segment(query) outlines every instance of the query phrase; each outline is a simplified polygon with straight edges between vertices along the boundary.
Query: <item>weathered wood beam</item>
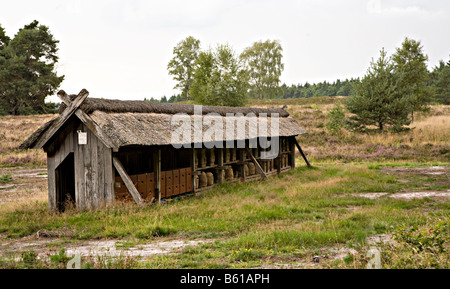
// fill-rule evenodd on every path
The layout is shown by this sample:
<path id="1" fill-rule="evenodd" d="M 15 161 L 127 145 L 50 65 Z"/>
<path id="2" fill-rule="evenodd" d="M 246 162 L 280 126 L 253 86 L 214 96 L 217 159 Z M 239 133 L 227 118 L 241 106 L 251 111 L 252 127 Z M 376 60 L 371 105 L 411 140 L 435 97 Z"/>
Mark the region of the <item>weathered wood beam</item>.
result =
<path id="1" fill-rule="evenodd" d="M 301 155 L 305 161 L 308 167 L 311 167 L 311 165 L 308 160 L 306 156 L 300 146 L 295 137 L 294 138 L 293 137 L 295 144 Z"/>
<path id="2" fill-rule="evenodd" d="M 291 155 L 291 168 L 294 169 L 295 169 L 296 165 L 296 160 L 295 145 L 296 147 L 295 142 L 296 142 L 295 137 L 291 137 L 289 143 L 289 148 Z"/>
<path id="3" fill-rule="evenodd" d="M 67 95 L 67 94 L 64 90 L 60 90 L 57 94 L 57 95 L 66 106 L 70 106 L 72 102 L 72 100 L 71 100 L 69 95 Z"/>
<path id="4" fill-rule="evenodd" d="M 244 151 L 241 149 L 239 149 L 238 152 L 238 158 L 240 162 L 239 165 L 240 172 L 242 180 L 245 182 L 246 177 L 248 177 L 245 173 L 245 164 L 246 164 L 244 156 Z"/>
<path id="5" fill-rule="evenodd" d="M 119 149 L 112 141 L 103 131 L 97 123 L 88 115 L 83 111 L 79 108 L 75 113 L 75 114 L 92 132 L 92 133 L 104 143 L 106 147 L 113 149 L 114 152 L 118 152 Z"/>
<path id="6" fill-rule="evenodd" d="M 113 156 L 113 164 L 116 169 L 124 182 L 128 190 L 137 204 L 141 204 L 144 202 L 143 201 L 138 191 L 133 183 L 131 179 L 128 175 L 119 159 L 115 156 Z"/>
<path id="7" fill-rule="evenodd" d="M 192 163 L 191 168 L 192 166 L 192 191 L 195 196 L 196 188 L 196 180 L 195 175 L 196 177 L 196 172 L 197 168 L 195 164 L 196 163 L 197 153 L 196 149 L 193 146 L 192 151 L 192 155 L 191 159 Z"/>
<path id="8" fill-rule="evenodd" d="M 118 152 L 118 149 L 107 135 L 105 135 L 98 124 L 88 115 L 83 111 L 80 109 L 75 110 L 75 114 L 81 121 L 85 123 L 88 128 L 93 132 L 95 136 L 99 138 L 108 148 L 112 148 L 114 152 Z M 70 106 L 72 102 L 69 95 L 67 95 L 62 89 L 59 93 L 58 91 L 58 97 L 68 106 Z"/>
<path id="9" fill-rule="evenodd" d="M 42 148 L 53 136 L 64 124 L 69 117 L 73 115 L 86 98 L 88 97 L 89 93 L 87 90 L 83 89 L 78 95 L 73 102 L 71 102 L 68 106 L 49 128 L 44 133 L 34 146 L 34 148 Z M 62 91 L 58 95 L 63 95 L 66 93 Z"/>
<path id="10" fill-rule="evenodd" d="M 224 167 L 223 169 L 224 163 L 224 150 L 223 148 L 219 148 L 217 149 L 218 153 L 218 165 L 216 168 L 218 177 L 217 178 L 219 184 L 222 184 L 224 181 L 224 177 L 223 173 Z"/>
<path id="11" fill-rule="evenodd" d="M 246 148 L 245 148 L 247 153 L 250 157 L 252 161 L 255 165 L 256 169 L 261 175 L 264 179 L 268 179 L 267 175 L 265 173 L 253 155 L 250 149 Z"/>
<path id="12" fill-rule="evenodd" d="M 156 150 L 158 151 L 154 151 L 153 156 L 153 164 L 155 176 L 155 198 L 160 204 L 161 200 L 161 149 Z"/>

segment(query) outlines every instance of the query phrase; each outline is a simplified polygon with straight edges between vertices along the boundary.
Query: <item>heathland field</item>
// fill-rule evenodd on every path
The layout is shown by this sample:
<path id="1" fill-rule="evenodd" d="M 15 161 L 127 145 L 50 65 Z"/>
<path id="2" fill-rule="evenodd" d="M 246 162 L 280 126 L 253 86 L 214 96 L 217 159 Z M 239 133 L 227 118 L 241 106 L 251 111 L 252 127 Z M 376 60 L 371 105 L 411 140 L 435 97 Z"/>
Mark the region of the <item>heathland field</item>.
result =
<path id="1" fill-rule="evenodd" d="M 374 247 L 381 255 L 381 268 L 450 268 L 450 106 L 431 106 L 429 112 L 419 114 L 409 131 L 363 134 L 345 131 L 333 134 L 326 130 L 327 112 L 339 98 L 319 97 L 320 98 L 256 101 L 250 105 L 266 107 L 287 105 L 290 113 L 309 133 L 297 138 L 314 167 L 308 169 L 299 155 L 296 170 L 261 181 L 243 184 L 236 183 L 223 185 L 197 196 L 189 196 L 168 201 L 160 205 L 138 206 L 128 203 L 121 203 L 93 212 L 79 212 L 72 209 L 60 215 L 47 211 L 47 187 L 45 155 L 42 151 L 23 151 L 16 148 L 29 135 L 52 116 L 0 117 L 0 268 L 64 268 L 74 254 L 81 255 L 81 265 L 86 268 L 366 268 L 374 259 L 367 254 Z"/>

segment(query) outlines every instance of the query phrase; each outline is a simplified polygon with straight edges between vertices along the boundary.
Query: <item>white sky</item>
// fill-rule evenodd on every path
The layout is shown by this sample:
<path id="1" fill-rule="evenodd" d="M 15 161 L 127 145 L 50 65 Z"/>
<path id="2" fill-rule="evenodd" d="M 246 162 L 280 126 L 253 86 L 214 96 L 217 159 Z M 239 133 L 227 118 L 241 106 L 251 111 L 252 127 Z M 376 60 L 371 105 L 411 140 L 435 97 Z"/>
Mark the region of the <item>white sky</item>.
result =
<path id="1" fill-rule="evenodd" d="M 69 93 L 77 93 L 85 87 L 92 97 L 127 99 L 159 98 L 177 93 L 173 88 L 175 83 L 167 71 L 167 65 L 172 57 L 173 48 L 178 42 L 191 35 L 200 40 L 203 48 L 214 47 L 218 44 L 230 44 L 238 54 L 255 41 L 271 39 L 280 41 L 284 50 L 285 71 L 282 76 L 282 83 L 295 84 L 364 76 L 372 57 L 377 58 L 383 46 L 391 55 L 407 36 L 421 41 L 429 58 L 429 69 L 438 64 L 439 60 L 448 60 L 450 52 L 450 1 L 446 0 L 291 0 L 166 0 L 162 1 L 126 0 L 40 0 L 0 0 L 0 23 L 11 38 L 20 28 L 36 19 L 42 24 L 49 26 L 56 39 L 60 40 L 58 74 L 66 77 L 60 88 Z M 57 97 L 51 97 L 51 101 L 58 101 Z"/>

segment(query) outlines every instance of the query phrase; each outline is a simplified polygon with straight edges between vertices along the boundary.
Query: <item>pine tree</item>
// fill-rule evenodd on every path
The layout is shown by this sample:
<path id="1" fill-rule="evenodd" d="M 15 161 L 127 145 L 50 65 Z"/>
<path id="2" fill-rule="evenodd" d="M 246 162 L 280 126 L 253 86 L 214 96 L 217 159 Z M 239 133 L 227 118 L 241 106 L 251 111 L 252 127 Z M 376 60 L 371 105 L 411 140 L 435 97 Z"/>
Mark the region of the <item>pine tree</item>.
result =
<path id="1" fill-rule="evenodd" d="M 351 96 L 346 103 L 347 110 L 354 115 L 350 117 L 349 123 L 352 128 L 358 130 L 367 130 L 371 126 L 376 126 L 382 132 L 387 126 L 391 126 L 395 130 L 400 130 L 402 126 L 408 124 L 408 111 L 409 104 L 408 99 L 399 94 L 398 89 L 398 81 L 397 76 L 394 72 L 394 66 L 390 58 L 388 58 L 384 49 L 380 52 L 380 57 L 376 62 L 372 60 L 370 67 L 367 73 L 360 83 L 355 85 L 356 94 Z"/>
<path id="2" fill-rule="evenodd" d="M 427 105 L 431 99 L 431 91 L 426 85 L 429 74 L 427 67 L 428 56 L 424 54 L 422 45 L 420 41 L 416 41 L 412 39 L 406 38 L 399 49 L 398 47 L 392 58 L 395 65 L 394 70 L 398 78 L 398 90 L 404 97 L 408 98 L 410 111 L 412 120 L 414 120 L 414 112 L 423 111 L 427 109 Z"/>
<path id="3" fill-rule="evenodd" d="M 34 21 L 20 30 L 13 39 L 9 39 L 4 33 L 0 26 L 0 98 L 1 104 L 8 113 L 14 115 L 21 114 L 44 113 L 49 112 L 49 108 L 45 103 L 45 98 L 55 92 L 65 77 L 56 75 L 55 68 L 58 58 L 57 54 L 59 41 L 55 40 L 48 27 L 40 25 L 38 21 Z"/>

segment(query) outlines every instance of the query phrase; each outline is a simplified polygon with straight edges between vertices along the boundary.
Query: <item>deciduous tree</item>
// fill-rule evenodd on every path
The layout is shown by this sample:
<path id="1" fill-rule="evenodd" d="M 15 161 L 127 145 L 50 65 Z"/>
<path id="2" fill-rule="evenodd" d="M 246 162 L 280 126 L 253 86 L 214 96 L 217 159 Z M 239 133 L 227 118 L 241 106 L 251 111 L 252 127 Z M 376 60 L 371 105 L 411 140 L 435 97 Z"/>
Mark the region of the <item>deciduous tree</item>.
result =
<path id="1" fill-rule="evenodd" d="M 193 81 L 193 73 L 195 69 L 195 64 L 198 58 L 200 51 L 200 41 L 191 36 L 189 36 L 174 47 L 173 52 L 174 56 L 172 60 L 169 62 L 168 67 L 169 74 L 173 76 L 173 79 L 178 82 L 174 89 L 180 89 L 182 95 L 185 99 L 189 100 L 189 92 L 191 85 Z"/>
<path id="2" fill-rule="evenodd" d="M 283 51 L 281 44 L 277 41 L 266 40 L 268 41 L 262 42 L 263 41 L 256 42 L 250 47 L 246 48 L 240 57 L 245 61 L 246 67 L 249 73 L 251 86 L 251 95 L 254 97 L 259 99 L 274 98 L 281 94 L 282 90 L 280 86 L 280 77 L 284 69 L 284 64 L 282 63 Z"/>
<path id="3" fill-rule="evenodd" d="M 194 80 L 190 90 L 190 94 L 197 103 L 204 105 L 231 106 L 243 106 L 247 103 L 248 85 L 248 78 L 247 73 L 241 62 L 236 56 L 231 47 L 227 45 L 219 45 L 215 51 L 211 50 L 200 53 L 194 73 Z"/>

